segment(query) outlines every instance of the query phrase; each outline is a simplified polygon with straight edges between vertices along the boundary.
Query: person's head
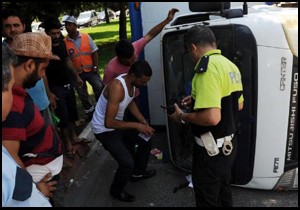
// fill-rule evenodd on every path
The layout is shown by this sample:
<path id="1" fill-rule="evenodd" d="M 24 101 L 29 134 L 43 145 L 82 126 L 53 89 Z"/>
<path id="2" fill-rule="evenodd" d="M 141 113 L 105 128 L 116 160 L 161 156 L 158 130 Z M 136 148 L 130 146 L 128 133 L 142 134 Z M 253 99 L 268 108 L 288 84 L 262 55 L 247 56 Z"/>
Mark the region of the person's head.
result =
<path id="1" fill-rule="evenodd" d="M 134 53 L 134 49 L 132 43 L 130 41 L 123 39 L 125 40 L 120 40 L 117 44 L 115 49 L 116 53 L 117 56 L 120 63 L 127 66 L 131 66 L 135 61 Z"/>
<path id="2" fill-rule="evenodd" d="M 29 32 L 27 33 L 19 34 L 14 38 L 12 46 L 12 51 L 17 55 L 18 59 L 15 69 L 15 75 L 16 85 L 22 86 L 24 88 L 30 88 L 34 86 L 39 79 L 43 76 L 45 76 L 45 70 L 49 63 L 49 59 L 60 60 L 58 56 L 52 54 L 51 49 L 52 51 L 51 39 L 49 36 L 43 33 L 35 32 Z"/>
<path id="3" fill-rule="evenodd" d="M 67 31 L 69 35 L 75 35 L 77 32 L 77 21 L 75 17 L 73 16 L 68 16 L 64 22 L 65 22 L 65 26 L 66 30 Z"/>
<path id="4" fill-rule="evenodd" d="M 204 26 L 200 26 L 196 25 L 198 26 L 194 26 L 187 31 L 185 35 L 185 38 L 186 46 L 188 50 L 191 54 L 194 59 L 197 60 L 209 49 L 216 48 L 216 39 L 212 31 L 208 27 Z"/>
<path id="5" fill-rule="evenodd" d="M 144 61 L 136 61 L 131 67 L 128 73 L 129 77 L 131 78 L 131 82 L 133 86 L 138 87 L 138 88 L 146 85 L 150 79 L 152 75 L 152 70 L 148 62 L 143 60 Z"/>
<path id="6" fill-rule="evenodd" d="M 25 22 L 22 16 L 19 12 L 19 11 L 12 9 L 8 9 L 2 12 L 2 31 L 4 38 L 5 36 L 10 45 L 12 41 L 15 36 L 24 32 L 25 30 Z"/>
<path id="7" fill-rule="evenodd" d="M 57 18 L 49 18 L 44 21 L 44 26 L 46 34 L 50 36 L 52 40 L 52 45 L 57 47 L 62 40 L 61 33 L 61 24 Z"/>
<path id="8" fill-rule="evenodd" d="M 16 65 L 17 59 L 17 58 L 13 53 L 8 47 L 7 45 L 2 45 L 2 123 L 6 118 L 11 108 L 13 100 L 12 89 L 15 80 L 14 77 L 14 65 Z"/>

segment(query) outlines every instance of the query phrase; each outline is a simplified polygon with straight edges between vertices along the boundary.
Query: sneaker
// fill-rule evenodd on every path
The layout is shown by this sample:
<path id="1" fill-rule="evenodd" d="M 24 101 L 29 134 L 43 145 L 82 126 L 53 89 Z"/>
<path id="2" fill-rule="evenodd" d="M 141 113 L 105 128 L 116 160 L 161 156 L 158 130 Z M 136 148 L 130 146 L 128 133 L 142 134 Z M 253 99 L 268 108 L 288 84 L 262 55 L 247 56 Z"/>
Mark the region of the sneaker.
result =
<path id="1" fill-rule="evenodd" d="M 156 174 L 156 170 L 148 170 L 150 171 L 146 171 L 143 175 L 132 175 L 131 180 L 133 182 L 135 182 L 143 179 L 147 179 L 152 177 Z"/>
<path id="2" fill-rule="evenodd" d="M 135 196 L 128 193 L 124 191 L 120 193 L 114 193 L 110 192 L 111 196 L 115 199 L 117 199 L 124 202 L 131 202 L 135 201 Z"/>

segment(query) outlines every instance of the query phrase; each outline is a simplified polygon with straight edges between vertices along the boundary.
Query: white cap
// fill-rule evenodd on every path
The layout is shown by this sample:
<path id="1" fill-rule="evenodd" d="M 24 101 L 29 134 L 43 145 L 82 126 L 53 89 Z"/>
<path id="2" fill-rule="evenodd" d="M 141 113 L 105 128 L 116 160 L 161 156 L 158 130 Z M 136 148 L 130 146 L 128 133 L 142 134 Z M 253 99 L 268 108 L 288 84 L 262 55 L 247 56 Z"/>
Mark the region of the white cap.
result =
<path id="1" fill-rule="evenodd" d="M 68 16 L 64 21 L 64 22 L 68 22 L 73 23 L 77 25 L 77 22 L 75 17 L 73 16 Z"/>

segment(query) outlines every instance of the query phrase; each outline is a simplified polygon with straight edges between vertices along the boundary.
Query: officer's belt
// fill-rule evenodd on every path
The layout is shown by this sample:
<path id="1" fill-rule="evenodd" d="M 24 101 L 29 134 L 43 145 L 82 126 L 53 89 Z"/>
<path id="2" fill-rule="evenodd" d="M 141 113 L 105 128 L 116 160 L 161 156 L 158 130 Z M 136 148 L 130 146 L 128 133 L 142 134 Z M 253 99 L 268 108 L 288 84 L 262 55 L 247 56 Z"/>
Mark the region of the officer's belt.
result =
<path id="1" fill-rule="evenodd" d="M 223 145 L 225 141 L 226 140 L 231 141 L 233 139 L 234 135 L 235 134 L 233 134 L 217 139 L 216 140 L 216 141 L 218 148 L 221 148 Z M 199 146 L 204 147 L 204 143 L 203 143 L 202 139 L 196 136 L 194 137 L 196 142 Z"/>

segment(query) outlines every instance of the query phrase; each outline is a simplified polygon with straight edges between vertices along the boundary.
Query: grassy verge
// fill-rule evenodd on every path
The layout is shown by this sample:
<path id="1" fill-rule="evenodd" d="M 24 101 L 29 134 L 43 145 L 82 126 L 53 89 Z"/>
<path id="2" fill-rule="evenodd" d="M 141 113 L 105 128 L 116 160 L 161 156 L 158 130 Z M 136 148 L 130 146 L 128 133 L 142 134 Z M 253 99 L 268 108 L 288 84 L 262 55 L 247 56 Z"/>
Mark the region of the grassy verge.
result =
<path id="1" fill-rule="evenodd" d="M 81 31 L 89 34 L 97 45 L 99 45 L 111 43 L 115 42 L 119 40 L 119 21 L 118 19 L 116 20 L 110 20 L 112 21 L 108 24 L 104 23 L 103 22 L 95 26 L 87 28 L 82 28 Z M 127 19 L 127 36 L 129 37 L 131 36 L 130 25 L 129 19 Z"/>

